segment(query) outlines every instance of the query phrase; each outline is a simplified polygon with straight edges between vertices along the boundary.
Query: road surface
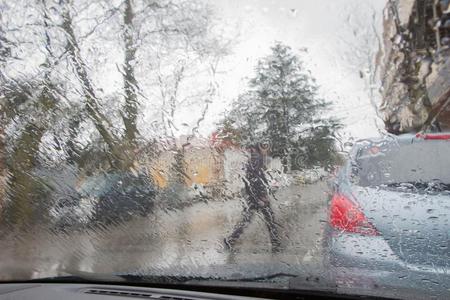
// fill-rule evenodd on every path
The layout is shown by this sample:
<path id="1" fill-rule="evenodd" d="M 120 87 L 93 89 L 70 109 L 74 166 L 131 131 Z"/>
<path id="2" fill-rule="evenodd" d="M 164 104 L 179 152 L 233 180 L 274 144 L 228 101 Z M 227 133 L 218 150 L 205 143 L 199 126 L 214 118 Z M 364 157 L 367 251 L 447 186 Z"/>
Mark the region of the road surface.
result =
<path id="1" fill-rule="evenodd" d="M 99 273 L 170 274 L 174 273 L 219 277 L 226 273 L 233 276 L 240 272 L 249 276 L 249 271 L 239 271 L 242 266 L 265 266 L 264 272 L 270 272 L 271 266 L 280 264 L 290 268 L 320 268 L 322 264 L 321 238 L 326 218 L 326 182 L 320 181 L 314 184 L 292 185 L 279 189 L 271 203 L 276 216 L 276 221 L 281 225 L 282 251 L 276 254 L 271 253 L 270 239 L 262 218 L 255 217 L 236 245 L 236 250 L 233 254 L 223 248 L 223 238 L 229 234 L 240 217 L 242 209 L 242 199 L 197 203 L 181 210 L 158 211 L 146 218 L 136 219 L 118 226 L 83 230 L 69 233 L 51 232 L 37 228 L 33 232 L 21 233 L 12 233 L 1 241 L 0 280 L 24 279 L 75 274 L 79 271 Z M 258 274 L 257 268 L 251 267 L 251 271 Z"/>

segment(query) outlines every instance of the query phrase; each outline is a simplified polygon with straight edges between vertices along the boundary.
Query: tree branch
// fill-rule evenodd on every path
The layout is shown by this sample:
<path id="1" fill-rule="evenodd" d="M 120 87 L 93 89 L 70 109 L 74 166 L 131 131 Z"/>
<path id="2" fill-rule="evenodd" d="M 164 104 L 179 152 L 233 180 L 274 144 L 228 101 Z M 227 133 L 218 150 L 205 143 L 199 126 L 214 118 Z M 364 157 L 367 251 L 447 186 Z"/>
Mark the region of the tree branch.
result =
<path id="1" fill-rule="evenodd" d="M 70 60 L 74 67 L 77 77 L 81 84 L 83 93 L 86 101 L 85 106 L 88 115 L 92 120 L 96 128 L 116 159 L 117 167 L 122 167 L 126 160 L 124 158 L 124 153 L 119 149 L 117 137 L 108 129 L 112 127 L 108 119 L 104 116 L 100 110 L 95 92 L 87 72 L 87 68 L 80 55 L 80 49 L 73 29 L 72 18 L 67 8 L 65 8 L 63 14 L 63 22 L 61 26 L 65 33 L 67 38 L 67 49 Z"/>
<path id="2" fill-rule="evenodd" d="M 136 57 L 136 47 L 135 40 L 133 36 L 134 28 L 133 23 L 134 15 L 131 0 L 125 0 L 125 9 L 123 17 L 124 25 L 123 34 L 125 51 L 124 64 L 124 71 L 123 75 L 125 99 L 124 111 L 122 115 L 125 128 L 125 138 L 128 144 L 136 144 L 136 137 L 138 133 L 137 126 L 137 119 L 138 109 L 137 94 L 136 92 L 138 88 L 134 69 L 134 65 Z"/>

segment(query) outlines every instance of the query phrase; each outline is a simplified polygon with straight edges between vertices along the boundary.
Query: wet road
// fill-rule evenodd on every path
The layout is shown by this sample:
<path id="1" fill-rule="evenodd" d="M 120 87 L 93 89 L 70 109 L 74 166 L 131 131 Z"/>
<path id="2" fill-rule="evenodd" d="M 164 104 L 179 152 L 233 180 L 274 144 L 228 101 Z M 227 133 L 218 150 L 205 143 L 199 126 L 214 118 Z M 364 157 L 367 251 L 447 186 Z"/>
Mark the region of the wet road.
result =
<path id="1" fill-rule="evenodd" d="M 79 271 L 101 273 L 176 274 L 211 276 L 222 276 L 227 272 L 234 275 L 241 266 L 265 266 L 264 272 L 269 272 L 272 265 L 283 265 L 293 268 L 320 268 L 322 264 L 321 238 L 326 218 L 326 183 L 322 181 L 309 185 L 293 185 L 279 189 L 271 203 L 277 220 L 281 227 L 282 249 L 280 253 L 272 254 L 269 236 L 262 218 L 255 217 L 236 245 L 236 253 L 231 253 L 223 247 L 223 238 L 229 234 L 240 217 L 242 209 L 242 203 L 239 199 L 195 204 L 182 210 L 165 211 L 161 210 L 146 218 L 136 219 L 118 226 L 85 230 L 69 233 L 53 233 L 38 229 L 34 232 L 11 234 L 9 238 L 0 241 L 2 258 L 0 262 L 0 280 L 23 279 L 71 274 Z M 249 267 L 256 275 L 262 271 L 254 267 Z"/>

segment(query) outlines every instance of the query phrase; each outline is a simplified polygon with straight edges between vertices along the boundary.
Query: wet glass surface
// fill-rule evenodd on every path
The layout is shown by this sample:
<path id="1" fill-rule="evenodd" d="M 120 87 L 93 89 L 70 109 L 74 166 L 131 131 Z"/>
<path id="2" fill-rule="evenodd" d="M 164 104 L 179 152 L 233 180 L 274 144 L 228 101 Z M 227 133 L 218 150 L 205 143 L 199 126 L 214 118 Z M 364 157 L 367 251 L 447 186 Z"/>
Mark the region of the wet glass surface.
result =
<path id="1" fill-rule="evenodd" d="M 339 1 L 275 0 L 186 1 L 102 0 L 0 0 L 0 281 L 12 281 L 72 275 L 90 279 L 108 275 L 121 276 L 152 282 L 166 281 L 312 290 L 403 298 L 449 297 L 449 205 L 450 89 L 450 3 L 443 0 L 343 0 Z"/>

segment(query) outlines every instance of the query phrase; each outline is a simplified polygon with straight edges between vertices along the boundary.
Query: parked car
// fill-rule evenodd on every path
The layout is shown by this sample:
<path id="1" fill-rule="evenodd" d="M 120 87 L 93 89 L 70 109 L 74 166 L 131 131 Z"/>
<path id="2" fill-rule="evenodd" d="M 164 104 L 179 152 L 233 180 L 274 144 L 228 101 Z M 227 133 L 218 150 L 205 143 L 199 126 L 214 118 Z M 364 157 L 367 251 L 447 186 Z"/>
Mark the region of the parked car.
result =
<path id="1" fill-rule="evenodd" d="M 44 212 L 47 208 L 52 228 L 56 230 L 73 230 L 87 223 L 91 215 L 92 208 L 77 188 L 78 170 L 73 166 L 69 164 L 61 164 L 60 166 L 48 169 L 42 168 L 37 168 L 33 171 L 33 175 L 40 180 L 41 183 L 46 186 L 45 197 L 41 202 Z"/>
<path id="2" fill-rule="evenodd" d="M 325 232 L 325 250 L 338 284 L 342 287 L 355 285 L 370 291 L 390 288 L 388 295 L 392 297 L 392 290 L 401 291 L 411 291 L 412 295 L 418 291 L 449 297 L 450 275 L 450 134 L 409 134 L 375 140 L 365 140 L 356 144 L 347 163 L 340 171 L 335 182 L 329 204 L 329 218 Z"/>
<path id="3" fill-rule="evenodd" d="M 97 197 L 97 200 L 94 209 L 92 220 L 97 223 L 101 223 L 105 225 L 119 222 L 128 221 L 134 216 L 140 216 L 145 217 L 151 212 L 154 206 L 154 200 L 156 192 L 153 184 L 148 176 L 144 174 L 118 173 L 106 174 L 99 179 L 94 192 L 89 195 Z"/>
<path id="4" fill-rule="evenodd" d="M 91 223 L 102 224 L 106 225 L 115 222 L 129 221 L 135 215 L 146 216 L 152 211 L 156 192 L 153 184 L 148 176 L 144 174 L 116 173 L 106 173 L 88 177 L 84 179 L 84 182 L 78 188 L 74 178 L 71 185 L 56 184 L 62 179 L 55 178 L 52 182 L 47 175 L 46 179 L 52 187 L 53 194 L 56 199 L 50 213 L 54 221 L 55 230 L 73 230 L 87 225 Z M 59 176 L 68 181 L 68 176 L 62 176 L 60 171 Z"/>

